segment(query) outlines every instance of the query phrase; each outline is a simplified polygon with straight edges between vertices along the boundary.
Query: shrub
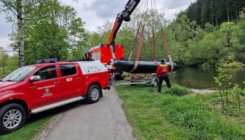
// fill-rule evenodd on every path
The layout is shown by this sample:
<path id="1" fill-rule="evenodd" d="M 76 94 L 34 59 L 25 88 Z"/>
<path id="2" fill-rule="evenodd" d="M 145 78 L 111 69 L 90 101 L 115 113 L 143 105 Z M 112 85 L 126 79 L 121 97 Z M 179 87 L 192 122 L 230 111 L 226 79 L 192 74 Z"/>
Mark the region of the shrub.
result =
<path id="1" fill-rule="evenodd" d="M 191 90 L 181 86 L 177 85 L 173 85 L 172 87 L 167 89 L 167 90 L 164 91 L 165 94 L 169 94 L 173 95 L 182 96 L 186 95 L 192 92 Z"/>
<path id="2" fill-rule="evenodd" d="M 204 140 L 213 139 L 228 139 L 226 140 L 233 139 L 245 139 L 245 134 L 242 128 L 243 127 L 240 127 L 238 123 L 230 121 L 220 117 L 215 111 L 209 110 L 211 109 L 205 106 L 205 105 L 200 98 L 188 98 L 186 97 L 182 98 L 172 97 L 172 99 L 166 98 L 164 98 L 164 99 L 161 106 L 161 112 L 166 118 L 169 121 L 175 125 L 186 128 L 192 135 L 190 139 L 196 139 L 194 140 L 200 139 Z"/>
<path id="3" fill-rule="evenodd" d="M 223 63 L 220 65 L 221 67 L 230 68 L 239 68 L 245 66 L 240 62 L 239 62 L 233 61 L 235 62 L 227 63 Z"/>
<path id="4" fill-rule="evenodd" d="M 245 90 L 242 90 L 238 93 L 242 96 L 245 96 Z"/>

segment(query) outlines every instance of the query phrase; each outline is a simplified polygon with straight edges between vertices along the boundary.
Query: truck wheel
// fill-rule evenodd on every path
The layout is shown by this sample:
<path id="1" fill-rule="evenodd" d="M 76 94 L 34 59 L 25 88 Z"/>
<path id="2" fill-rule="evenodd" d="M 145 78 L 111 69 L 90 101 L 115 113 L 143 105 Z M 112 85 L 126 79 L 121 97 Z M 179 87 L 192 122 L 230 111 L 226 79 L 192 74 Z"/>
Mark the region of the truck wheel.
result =
<path id="1" fill-rule="evenodd" d="M 23 126 L 26 120 L 26 113 L 25 109 L 21 105 L 13 103 L 3 106 L 0 110 L 0 134 L 4 134 L 15 131 Z"/>
<path id="2" fill-rule="evenodd" d="M 157 87 L 158 85 L 158 80 L 156 79 L 155 78 L 152 82 L 152 87 Z"/>
<path id="3" fill-rule="evenodd" d="M 111 78 L 110 81 L 110 85 L 114 86 L 116 83 L 116 78 L 114 77 L 115 78 Z"/>
<path id="4" fill-rule="evenodd" d="M 91 103 L 99 102 L 97 101 L 99 100 L 101 93 L 102 95 L 102 92 L 99 86 L 97 85 L 91 85 L 89 88 L 88 92 L 86 97 L 88 102 Z"/>

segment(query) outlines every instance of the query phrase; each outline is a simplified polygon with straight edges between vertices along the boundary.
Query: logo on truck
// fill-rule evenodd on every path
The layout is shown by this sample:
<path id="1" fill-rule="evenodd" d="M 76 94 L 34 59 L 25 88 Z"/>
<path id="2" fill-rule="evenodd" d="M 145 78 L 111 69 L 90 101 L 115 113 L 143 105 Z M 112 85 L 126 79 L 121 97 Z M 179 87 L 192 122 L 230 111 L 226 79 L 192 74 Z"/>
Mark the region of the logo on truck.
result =
<path id="1" fill-rule="evenodd" d="M 44 93 L 45 92 L 41 97 L 43 98 L 46 97 L 51 96 L 54 94 L 50 92 L 49 89 L 50 88 L 52 88 L 56 86 L 54 85 L 48 85 L 50 86 L 39 87 L 36 89 L 40 90 L 44 89 Z"/>

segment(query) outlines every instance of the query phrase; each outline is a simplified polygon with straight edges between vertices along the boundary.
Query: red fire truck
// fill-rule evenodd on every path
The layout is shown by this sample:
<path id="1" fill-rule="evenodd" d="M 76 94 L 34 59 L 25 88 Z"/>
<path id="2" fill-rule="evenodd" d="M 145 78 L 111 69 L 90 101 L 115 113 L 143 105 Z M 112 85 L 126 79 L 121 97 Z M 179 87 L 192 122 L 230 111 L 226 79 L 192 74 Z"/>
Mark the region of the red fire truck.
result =
<path id="1" fill-rule="evenodd" d="M 1 80 L 0 81 L 0 134 L 8 133 L 16 130 L 23 126 L 27 118 L 32 114 L 34 114 L 70 103 L 81 100 L 86 99 L 90 103 L 94 103 L 98 101 L 103 96 L 102 89 L 110 89 L 109 84 L 109 76 L 108 71 L 102 63 L 98 61 L 85 61 L 63 62 L 50 62 L 45 62 L 21 67 L 11 73 Z"/>

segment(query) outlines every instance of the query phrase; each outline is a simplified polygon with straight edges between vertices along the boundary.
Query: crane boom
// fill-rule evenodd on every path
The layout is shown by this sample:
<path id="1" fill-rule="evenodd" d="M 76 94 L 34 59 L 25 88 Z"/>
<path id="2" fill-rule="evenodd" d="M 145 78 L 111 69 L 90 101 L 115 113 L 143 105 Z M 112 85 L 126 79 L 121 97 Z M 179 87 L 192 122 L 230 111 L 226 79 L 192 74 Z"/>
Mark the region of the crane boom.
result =
<path id="1" fill-rule="evenodd" d="M 125 8 L 122 12 L 118 13 L 115 21 L 111 32 L 110 35 L 109 40 L 109 44 L 111 45 L 115 44 L 115 41 L 116 35 L 121 26 L 122 22 L 125 21 L 127 22 L 130 21 L 130 16 L 139 3 L 141 1 L 139 0 L 128 0 L 127 4 L 126 4 Z"/>

